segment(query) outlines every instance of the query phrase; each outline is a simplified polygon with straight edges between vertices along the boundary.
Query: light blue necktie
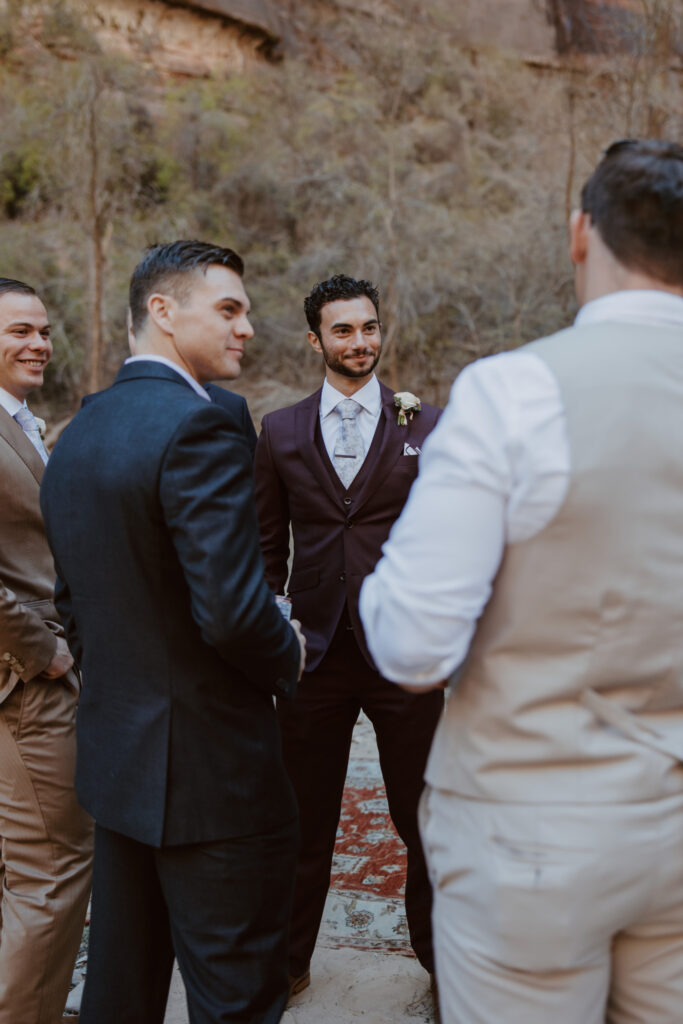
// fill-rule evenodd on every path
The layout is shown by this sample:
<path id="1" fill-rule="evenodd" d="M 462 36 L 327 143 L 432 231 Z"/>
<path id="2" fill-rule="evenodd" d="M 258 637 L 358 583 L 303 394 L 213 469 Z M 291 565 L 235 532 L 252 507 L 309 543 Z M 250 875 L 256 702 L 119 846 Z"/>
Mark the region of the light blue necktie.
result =
<path id="1" fill-rule="evenodd" d="M 361 410 L 361 405 L 352 399 L 344 399 L 337 404 L 336 411 L 341 419 L 341 427 L 334 450 L 333 464 L 340 479 L 345 488 L 349 487 L 362 465 L 364 456 L 364 447 L 357 420 L 358 415 Z"/>
<path id="2" fill-rule="evenodd" d="M 48 458 L 48 453 L 43 443 L 37 421 L 33 414 L 26 405 L 24 406 L 13 416 L 38 452 L 44 464 L 47 464 Z"/>

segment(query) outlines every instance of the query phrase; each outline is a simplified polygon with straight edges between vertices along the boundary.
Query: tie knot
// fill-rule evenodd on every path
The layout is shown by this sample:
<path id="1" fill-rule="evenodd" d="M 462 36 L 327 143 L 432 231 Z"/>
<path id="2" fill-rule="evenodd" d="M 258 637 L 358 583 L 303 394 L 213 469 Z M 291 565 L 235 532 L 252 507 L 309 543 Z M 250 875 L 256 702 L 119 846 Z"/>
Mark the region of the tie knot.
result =
<path id="1" fill-rule="evenodd" d="M 352 399 L 346 399 L 338 402 L 337 409 L 339 414 L 343 420 L 349 419 L 354 420 L 356 419 L 361 408 L 360 404 Z"/>
<path id="2" fill-rule="evenodd" d="M 23 406 L 14 414 L 14 418 L 28 439 L 39 454 L 44 464 L 47 464 L 48 457 L 48 453 L 43 443 L 41 435 L 41 429 L 37 420 L 27 406 Z"/>
<path id="3" fill-rule="evenodd" d="M 27 406 L 22 406 L 13 417 L 24 430 L 29 429 L 37 429 L 37 423 L 32 413 Z"/>

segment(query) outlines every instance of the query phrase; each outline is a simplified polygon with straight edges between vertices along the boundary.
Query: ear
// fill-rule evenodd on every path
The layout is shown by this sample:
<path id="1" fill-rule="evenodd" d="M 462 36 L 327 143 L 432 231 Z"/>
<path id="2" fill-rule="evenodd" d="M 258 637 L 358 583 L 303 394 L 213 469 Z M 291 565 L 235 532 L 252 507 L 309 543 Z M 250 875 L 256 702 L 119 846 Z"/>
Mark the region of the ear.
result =
<path id="1" fill-rule="evenodd" d="M 579 209 L 575 209 L 571 214 L 569 226 L 569 253 L 571 261 L 575 267 L 584 263 L 586 259 L 588 248 L 588 236 L 591 225 L 591 220 L 590 215 Z"/>
<path id="2" fill-rule="evenodd" d="M 173 335 L 174 319 L 178 303 L 171 295 L 159 293 L 154 293 L 147 299 L 147 311 L 149 316 L 159 330 L 166 334 Z"/>
<path id="3" fill-rule="evenodd" d="M 309 331 L 307 334 L 307 339 L 312 348 L 318 353 L 322 355 L 322 346 L 320 340 L 315 332 Z"/>

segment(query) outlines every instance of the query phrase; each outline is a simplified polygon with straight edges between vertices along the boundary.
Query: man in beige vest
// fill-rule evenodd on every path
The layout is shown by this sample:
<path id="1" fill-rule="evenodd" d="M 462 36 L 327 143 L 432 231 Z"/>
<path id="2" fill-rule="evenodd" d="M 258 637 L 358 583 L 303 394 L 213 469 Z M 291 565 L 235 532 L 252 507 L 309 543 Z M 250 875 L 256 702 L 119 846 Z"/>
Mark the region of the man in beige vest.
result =
<path id="1" fill-rule="evenodd" d="M 47 457 L 39 424 L 26 405 L 25 396 L 43 383 L 43 372 L 52 352 L 46 308 L 31 287 L 17 281 L 0 277 L 0 478 L 3 484 L 0 505 L 0 832 L 3 882 L 0 909 L 0 1024 L 60 1024 L 83 928 L 89 892 L 91 857 L 91 821 L 77 803 L 73 787 L 75 763 L 75 715 L 79 684 L 53 602 L 54 566 L 45 536 L 39 505 L 39 487 Z"/>
<path id="2" fill-rule="evenodd" d="M 434 931 L 443 1020 L 451 1024 L 679 1024 L 683 1017 L 683 147 L 674 144 L 628 140 L 612 145 L 585 186 L 571 225 L 571 249 L 581 310 L 573 327 L 517 351 L 482 360 L 461 374 L 440 423 L 426 444 L 417 484 L 361 596 L 361 611 L 371 651 L 385 677 L 426 689 L 451 676 L 451 694 L 430 755 L 421 829 L 435 892 Z"/>

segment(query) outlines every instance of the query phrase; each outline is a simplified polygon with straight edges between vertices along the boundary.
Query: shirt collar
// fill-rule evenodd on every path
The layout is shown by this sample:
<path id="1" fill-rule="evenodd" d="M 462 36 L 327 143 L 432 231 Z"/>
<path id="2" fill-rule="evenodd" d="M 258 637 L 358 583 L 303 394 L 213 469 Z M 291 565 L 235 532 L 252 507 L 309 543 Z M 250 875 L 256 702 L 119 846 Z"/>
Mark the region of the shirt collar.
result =
<path id="1" fill-rule="evenodd" d="M 615 292 L 590 301 L 579 312 L 575 321 L 576 327 L 606 322 L 628 322 L 659 326 L 672 326 L 683 327 L 683 297 L 662 290 L 650 289 L 634 289 Z"/>
<path id="2" fill-rule="evenodd" d="M 211 398 L 204 388 L 185 370 L 177 364 L 166 357 L 160 355 L 143 353 L 138 355 L 128 357 L 125 361 L 124 365 L 131 363 L 145 360 L 159 363 L 166 366 L 179 374 L 201 397 L 210 402 Z"/>
<path id="3" fill-rule="evenodd" d="M 26 402 L 19 400 L 4 389 L 0 387 L 0 405 L 7 411 L 10 416 L 14 417 L 21 408 L 26 406 Z"/>
<path id="4" fill-rule="evenodd" d="M 381 394 L 378 380 L 374 373 L 369 381 L 350 397 L 369 413 L 374 416 L 379 416 L 381 409 Z M 325 379 L 323 384 L 320 402 L 320 415 L 323 419 L 334 410 L 340 402 L 348 397 L 335 388 Z"/>

